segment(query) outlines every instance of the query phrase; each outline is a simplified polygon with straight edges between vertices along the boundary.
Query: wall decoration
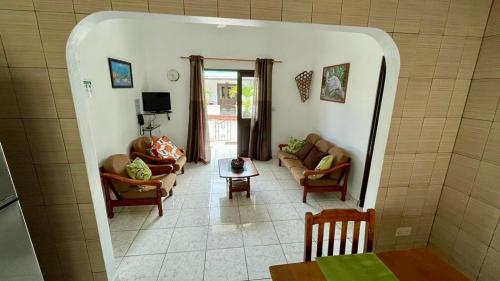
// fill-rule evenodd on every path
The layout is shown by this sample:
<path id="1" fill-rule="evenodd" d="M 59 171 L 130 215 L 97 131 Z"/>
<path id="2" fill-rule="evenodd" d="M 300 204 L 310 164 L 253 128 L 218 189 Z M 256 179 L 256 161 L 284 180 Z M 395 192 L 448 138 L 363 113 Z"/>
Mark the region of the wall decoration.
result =
<path id="1" fill-rule="evenodd" d="M 313 71 L 303 71 L 295 77 L 300 96 L 302 102 L 305 102 L 309 97 L 311 83 L 312 79 Z"/>
<path id="2" fill-rule="evenodd" d="M 178 71 L 174 69 L 170 69 L 167 73 L 167 77 L 170 81 L 174 82 L 179 80 L 180 75 Z"/>
<path id="3" fill-rule="evenodd" d="M 346 94 L 348 79 L 350 63 L 345 63 L 347 64 L 342 64 L 324 67 L 323 69 L 323 73 L 321 90 L 320 99 L 322 100 L 343 103 L 345 103 Z"/>
<path id="4" fill-rule="evenodd" d="M 133 79 L 132 74 L 131 63 L 111 58 L 108 58 L 108 61 L 112 86 L 112 88 L 133 88 Z"/>

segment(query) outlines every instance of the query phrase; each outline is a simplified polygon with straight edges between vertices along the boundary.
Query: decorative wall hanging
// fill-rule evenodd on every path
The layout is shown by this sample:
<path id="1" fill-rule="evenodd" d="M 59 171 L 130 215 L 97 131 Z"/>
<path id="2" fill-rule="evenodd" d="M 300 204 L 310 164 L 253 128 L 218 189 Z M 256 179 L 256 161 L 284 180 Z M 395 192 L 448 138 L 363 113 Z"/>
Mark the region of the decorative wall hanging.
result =
<path id="1" fill-rule="evenodd" d="M 295 77 L 300 96 L 302 102 L 305 102 L 309 97 L 311 83 L 312 79 L 313 71 L 303 71 Z"/>
<path id="2" fill-rule="evenodd" d="M 174 69 L 170 69 L 167 73 L 167 77 L 170 81 L 174 82 L 179 80 L 180 75 L 178 71 Z"/>
<path id="3" fill-rule="evenodd" d="M 349 71 L 350 63 L 345 63 L 347 64 L 342 64 L 324 67 L 323 70 L 322 84 L 320 98 L 321 100 L 334 102 L 345 103 Z"/>
<path id="4" fill-rule="evenodd" d="M 108 58 L 108 63 L 109 65 L 112 88 L 133 88 L 133 80 L 131 67 L 131 63 L 111 58 Z"/>

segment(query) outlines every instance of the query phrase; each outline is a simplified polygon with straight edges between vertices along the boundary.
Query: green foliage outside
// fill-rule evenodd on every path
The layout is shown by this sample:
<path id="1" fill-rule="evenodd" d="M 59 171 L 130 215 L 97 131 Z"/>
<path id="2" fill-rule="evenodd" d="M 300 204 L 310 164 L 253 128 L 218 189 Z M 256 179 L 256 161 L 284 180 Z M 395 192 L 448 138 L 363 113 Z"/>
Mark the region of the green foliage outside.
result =
<path id="1" fill-rule="evenodd" d="M 242 116 L 245 117 L 251 117 L 251 111 L 254 93 L 254 87 L 252 86 L 244 86 L 242 89 L 242 110 L 243 108 Z M 237 86 L 233 87 L 232 86 L 230 90 L 229 91 L 229 97 L 233 98 L 236 97 L 238 90 Z"/>

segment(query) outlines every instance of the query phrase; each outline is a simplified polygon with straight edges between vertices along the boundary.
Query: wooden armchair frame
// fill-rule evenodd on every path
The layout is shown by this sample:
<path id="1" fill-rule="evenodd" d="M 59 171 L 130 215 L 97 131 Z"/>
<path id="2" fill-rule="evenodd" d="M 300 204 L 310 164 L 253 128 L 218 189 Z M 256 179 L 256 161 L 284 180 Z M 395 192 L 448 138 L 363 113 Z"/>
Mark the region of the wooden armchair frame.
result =
<path id="1" fill-rule="evenodd" d="M 158 208 L 159 216 L 163 216 L 162 197 L 162 181 L 157 179 L 145 180 L 137 180 L 110 173 L 105 172 L 103 168 L 100 168 L 101 173 L 100 174 L 108 218 L 113 218 L 114 216 L 113 208 L 120 206 L 156 205 Z M 126 199 L 122 198 L 117 190 L 113 187 L 112 180 L 118 181 L 125 184 L 132 185 L 139 185 L 154 186 L 155 188 L 156 196 L 152 198 L 132 198 Z M 147 165 L 151 170 L 153 175 L 161 175 L 175 172 L 173 165 Z M 174 193 L 171 188 L 168 195 L 170 196 Z M 116 199 L 111 199 L 111 192 L 112 192 Z"/>
<path id="2" fill-rule="evenodd" d="M 143 161 L 149 164 L 160 164 L 158 165 L 167 164 L 174 165 L 176 164 L 176 160 L 172 158 L 162 158 L 156 157 L 139 152 L 135 151 L 131 151 L 131 158 L 133 159 L 137 157 L 141 158 Z M 184 167 L 181 168 L 181 172 L 183 175 L 184 171 Z M 180 149 L 178 150 L 181 150 L 184 154 L 184 150 Z"/>
<path id="3" fill-rule="evenodd" d="M 304 261 L 311 261 L 312 249 L 313 226 L 318 224 L 318 231 L 316 257 L 322 257 L 324 234 L 324 226 L 326 223 L 330 223 L 328 236 L 328 242 L 327 255 L 332 257 L 334 247 L 336 224 L 337 222 L 341 222 L 341 232 L 339 254 L 345 255 L 347 236 L 348 222 L 352 221 L 354 223 L 351 254 L 356 254 L 358 250 L 360 231 L 360 222 L 366 222 L 365 231 L 365 240 L 366 242 L 364 250 L 366 252 L 372 252 L 373 248 L 375 221 L 375 209 L 368 209 L 367 212 L 360 212 L 355 209 L 327 209 L 314 216 L 310 211 L 305 214 L 304 256 Z"/>
<path id="4" fill-rule="evenodd" d="M 327 170 L 319 171 L 321 170 L 305 170 L 303 173 L 304 177 L 303 188 L 303 202 L 306 203 L 307 193 L 310 192 L 333 192 L 337 191 L 341 192 L 341 200 L 345 202 L 347 192 L 347 188 L 349 175 L 351 165 L 349 160 L 348 162 L 334 166 Z M 338 180 L 336 185 L 323 186 L 319 186 L 311 185 L 310 182 L 315 180 L 309 179 L 309 176 L 323 174 L 324 176 L 328 176 L 337 171 L 341 171 L 341 174 Z"/>
<path id="5" fill-rule="evenodd" d="M 283 149 L 283 148 L 288 146 L 288 144 L 278 144 L 278 147 L 281 152 Z M 278 157 L 278 163 L 281 168 L 282 165 L 281 159 L 279 159 Z"/>

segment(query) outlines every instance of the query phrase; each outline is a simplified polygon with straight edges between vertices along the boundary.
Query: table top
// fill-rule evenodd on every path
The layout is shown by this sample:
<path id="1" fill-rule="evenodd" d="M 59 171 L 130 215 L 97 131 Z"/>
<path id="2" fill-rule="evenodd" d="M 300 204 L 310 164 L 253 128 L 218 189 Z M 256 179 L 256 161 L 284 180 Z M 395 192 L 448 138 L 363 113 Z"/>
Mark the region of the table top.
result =
<path id="1" fill-rule="evenodd" d="M 244 166 L 242 170 L 238 171 L 231 168 L 231 162 L 232 158 L 218 159 L 219 173 L 220 178 L 244 178 L 258 176 L 259 173 L 254 164 L 250 158 L 243 158 L 244 162 Z"/>
<path id="2" fill-rule="evenodd" d="M 397 277 L 401 281 L 440 281 L 444 280 L 451 281 L 469 281 L 466 277 L 437 256 L 428 249 L 411 249 L 413 250 L 393 251 L 381 253 L 375 253 L 378 257 Z M 279 265 L 271 266 L 270 270 L 273 281 L 327 281 L 316 262 L 307 262 Z"/>

